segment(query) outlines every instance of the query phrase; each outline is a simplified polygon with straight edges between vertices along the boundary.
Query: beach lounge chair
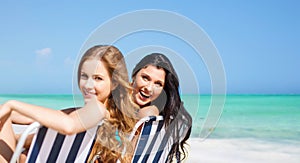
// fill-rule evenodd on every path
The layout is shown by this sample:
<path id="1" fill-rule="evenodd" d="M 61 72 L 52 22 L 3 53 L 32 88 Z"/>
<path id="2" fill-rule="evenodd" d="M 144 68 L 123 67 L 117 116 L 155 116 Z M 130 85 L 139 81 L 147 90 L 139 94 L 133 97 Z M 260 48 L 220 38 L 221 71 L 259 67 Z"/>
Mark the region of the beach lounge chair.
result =
<path id="1" fill-rule="evenodd" d="M 87 161 L 90 151 L 94 142 L 98 127 L 98 125 L 84 132 L 72 135 L 64 135 L 60 134 L 56 131 L 45 127 L 40 125 L 38 122 L 34 122 L 26 128 L 20 138 L 15 151 L 10 162 L 12 163 L 16 163 L 23 149 L 24 144 L 27 137 L 32 131 L 37 129 L 37 131 L 30 146 L 26 162 L 30 163 L 41 162 L 39 163 L 50 162 L 76 162 L 81 163 Z"/>
<path id="2" fill-rule="evenodd" d="M 30 163 L 35 162 L 86 162 L 95 138 L 98 127 L 98 125 L 84 132 L 73 135 L 63 135 L 54 130 L 45 127 L 36 122 L 34 122 L 24 131 L 17 145 L 16 150 L 11 160 L 11 163 L 16 163 L 20 155 L 27 136 L 34 130 L 38 128 L 38 130 L 34 137 L 29 150 L 26 162 Z M 172 141 L 165 131 L 163 117 L 161 116 L 151 116 L 149 117 L 145 117 L 138 121 L 129 137 L 129 140 L 133 140 L 136 135 L 137 137 L 137 141 L 132 161 L 133 163 L 142 162 L 142 163 L 149 162 L 166 162 L 167 157 L 172 145 Z M 122 154 L 125 154 L 126 149 L 124 149 Z"/>
<path id="3" fill-rule="evenodd" d="M 165 133 L 164 122 L 163 117 L 161 116 L 151 116 L 143 118 L 142 119 L 138 121 L 133 130 L 129 138 L 129 140 L 133 140 L 135 136 L 138 136 L 136 146 L 134 151 L 134 155 L 132 161 L 134 163 L 143 162 L 141 163 L 150 162 L 156 162 L 154 163 L 162 162 L 166 162 L 167 157 L 172 145 L 172 141 L 169 136 Z M 126 151 L 123 151 L 123 155 L 124 153 Z M 140 130 L 140 132 L 137 131 Z M 136 134 L 139 133 L 138 135 Z"/>

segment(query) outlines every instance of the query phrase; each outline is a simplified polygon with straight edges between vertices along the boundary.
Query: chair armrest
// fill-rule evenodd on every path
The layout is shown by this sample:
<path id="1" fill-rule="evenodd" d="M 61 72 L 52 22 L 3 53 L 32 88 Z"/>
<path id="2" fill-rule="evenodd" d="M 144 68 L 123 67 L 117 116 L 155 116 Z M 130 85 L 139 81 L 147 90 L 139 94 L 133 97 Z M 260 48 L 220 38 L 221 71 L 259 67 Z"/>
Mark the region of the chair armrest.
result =
<path id="1" fill-rule="evenodd" d="M 42 125 L 39 124 L 41 123 L 35 122 L 29 125 L 28 126 L 24 131 L 19 139 L 19 140 L 16 147 L 15 151 L 10 161 L 10 163 L 16 163 L 19 158 L 19 157 L 22 152 L 23 147 L 26 141 L 26 139 L 31 132 Z"/>

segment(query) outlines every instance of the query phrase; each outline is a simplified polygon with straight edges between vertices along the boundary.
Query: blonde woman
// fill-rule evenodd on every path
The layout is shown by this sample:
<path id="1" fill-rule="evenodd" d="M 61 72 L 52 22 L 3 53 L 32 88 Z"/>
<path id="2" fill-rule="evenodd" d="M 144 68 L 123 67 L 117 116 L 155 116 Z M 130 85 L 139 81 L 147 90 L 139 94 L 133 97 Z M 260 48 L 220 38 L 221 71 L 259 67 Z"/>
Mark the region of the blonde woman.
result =
<path id="1" fill-rule="evenodd" d="M 132 129 L 136 121 L 134 116 L 137 108 L 131 100 L 129 81 L 126 65 L 122 54 L 115 46 L 107 46 L 101 45 L 90 48 L 81 59 L 78 70 L 78 84 L 84 98 L 85 105 L 81 108 L 74 111 L 67 115 L 61 111 L 33 105 L 13 100 L 7 102 L 0 107 L 0 138 L 1 142 L 0 155 L 0 162 L 8 162 L 16 146 L 16 137 L 12 127 L 12 114 L 16 113 L 35 121 L 49 128 L 51 128 L 63 134 L 72 134 L 81 132 L 94 126 L 101 121 L 104 121 L 98 131 L 97 138 L 89 159 L 92 160 L 95 155 L 98 156 L 98 161 L 115 162 L 119 159 L 123 162 L 127 162 L 131 159 L 130 155 L 120 159 L 121 151 L 126 145 L 128 150 L 132 149 L 131 144 L 127 141 L 126 136 Z"/>

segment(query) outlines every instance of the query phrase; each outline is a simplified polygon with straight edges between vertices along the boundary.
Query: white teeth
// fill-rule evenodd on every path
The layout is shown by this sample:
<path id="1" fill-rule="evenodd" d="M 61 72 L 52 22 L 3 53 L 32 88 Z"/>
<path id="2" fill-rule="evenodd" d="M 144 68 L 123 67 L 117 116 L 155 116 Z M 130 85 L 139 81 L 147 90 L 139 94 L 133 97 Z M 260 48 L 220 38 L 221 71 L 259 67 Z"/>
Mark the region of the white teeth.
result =
<path id="1" fill-rule="evenodd" d="M 147 95 L 143 93 L 145 92 L 140 91 L 140 93 L 143 97 L 148 98 L 152 95 Z"/>

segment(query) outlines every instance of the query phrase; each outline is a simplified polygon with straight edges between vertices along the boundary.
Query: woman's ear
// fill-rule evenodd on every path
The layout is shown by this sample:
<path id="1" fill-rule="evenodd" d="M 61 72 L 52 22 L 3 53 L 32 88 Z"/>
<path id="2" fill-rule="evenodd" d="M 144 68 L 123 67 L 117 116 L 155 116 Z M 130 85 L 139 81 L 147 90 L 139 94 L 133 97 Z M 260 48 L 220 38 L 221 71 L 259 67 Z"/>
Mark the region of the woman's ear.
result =
<path id="1" fill-rule="evenodd" d="M 113 81 L 112 83 L 112 87 L 111 90 L 115 90 L 119 84 L 117 82 Z"/>
<path id="2" fill-rule="evenodd" d="M 115 83 L 113 83 L 112 91 L 113 89 L 114 91 L 119 84 Z"/>
<path id="3" fill-rule="evenodd" d="M 133 86 L 135 82 L 135 76 L 133 76 L 132 79 L 131 83 L 130 81 L 130 86 Z"/>

